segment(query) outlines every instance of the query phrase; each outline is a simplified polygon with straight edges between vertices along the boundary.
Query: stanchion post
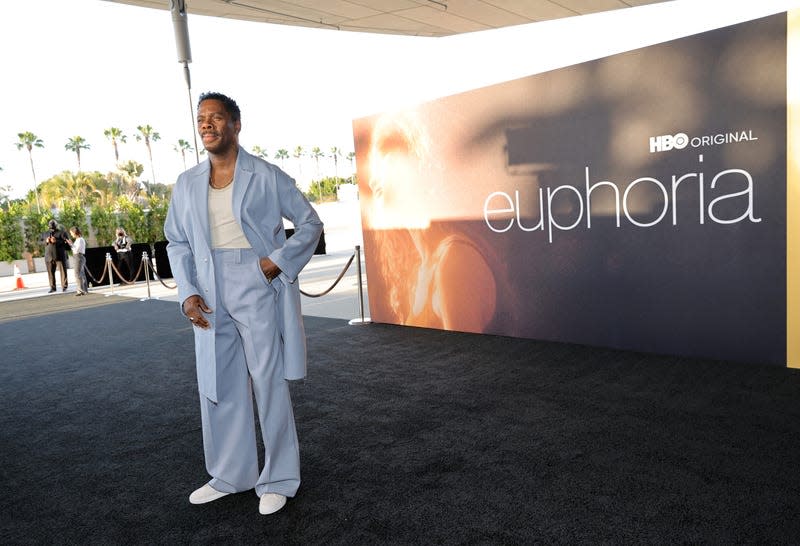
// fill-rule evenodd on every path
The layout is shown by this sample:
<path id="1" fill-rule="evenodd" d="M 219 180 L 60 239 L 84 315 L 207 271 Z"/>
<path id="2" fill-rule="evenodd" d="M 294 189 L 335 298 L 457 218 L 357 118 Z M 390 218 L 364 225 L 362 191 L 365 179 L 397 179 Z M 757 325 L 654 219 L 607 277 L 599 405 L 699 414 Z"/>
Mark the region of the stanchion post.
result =
<path id="1" fill-rule="evenodd" d="M 362 280 L 361 257 L 361 250 L 360 245 L 356 245 L 355 250 L 357 269 L 358 296 L 360 308 L 360 318 L 350 320 L 349 325 L 358 325 L 369 324 L 372 322 L 370 318 L 364 316 L 364 309 L 363 286 Z"/>
<path id="2" fill-rule="evenodd" d="M 114 294 L 113 270 L 113 264 L 110 252 L 106 252 L 106 266 L 108 271 L 109 277 L 110 294 L 107 295 L 107 297 Z"/>
<path id="3" fill-rule="evenodd" d="M 149 300 L 151 298 L 150 283 L 150 279 L 149 274 L 150 270 L 149 266 L 150 264 L 148 254 L 149 252 L 143 251 L 142 255 L 142 259 L 141 263 L 144 265 L 147 290 L 147 298 L 143 298 L 139 301 Z"/>

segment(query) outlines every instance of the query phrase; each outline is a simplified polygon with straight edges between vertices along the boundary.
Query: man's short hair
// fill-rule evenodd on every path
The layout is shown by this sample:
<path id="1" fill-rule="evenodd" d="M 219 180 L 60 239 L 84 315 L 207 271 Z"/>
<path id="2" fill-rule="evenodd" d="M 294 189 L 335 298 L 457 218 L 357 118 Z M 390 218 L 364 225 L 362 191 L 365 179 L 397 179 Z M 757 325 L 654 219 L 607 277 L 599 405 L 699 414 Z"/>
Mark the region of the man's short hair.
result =
<path id="1" fill-rule="evenodd" d="M 235 101 L 229 97 L 221 93 L 215 92 L 205 92 L 200 95 L 197 105 L 199 106 L 204 100 L 217 100 L 221 102 L 226 110 L 229 114 L 234 122 L 240 121 L 241 115 L 239 107 Z"/>

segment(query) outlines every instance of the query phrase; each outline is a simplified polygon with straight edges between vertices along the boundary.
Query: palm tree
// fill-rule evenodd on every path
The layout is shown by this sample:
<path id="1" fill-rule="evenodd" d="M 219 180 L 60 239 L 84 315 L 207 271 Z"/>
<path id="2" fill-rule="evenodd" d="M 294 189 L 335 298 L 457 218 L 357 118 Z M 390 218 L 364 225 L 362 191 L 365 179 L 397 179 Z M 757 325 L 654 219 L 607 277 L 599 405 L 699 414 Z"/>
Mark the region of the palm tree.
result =
<path id="1" fill-rule="evenodd" d="M 347 154 L 346 158 L 350 161 L 351 167 L 351 171 L 355 173 L 354 168 L 355 170 L 354 163 L 353 165 L 356 156 L 355 152 L 352 151 Z"/>
<path id="2" fill-rule="evenodd" d="M 87 204 L 105 207 L 109 206 L 115 198 L 114 192 L 113 179 L 114 173 L 109 173 L 102 175 L 98 172 L 89 173 L 91 177 L 87 182 L 87 188 L 91 194 L 86 197 Z"/>
<path id="3" fill-rule="evenodd" d="M 41 214 L 41 208 L 33 161 L 32 158 L 32 147 L 44 148 L 44 144 L 41 139 L 31 132 L 22 132 L 18 134 L 19 141 L 16 145 L 18 150 L 27 149 L 29 156 L 33 178 L 34 184 L 34 191 L 36 196 L 37 212 Z"/>
<path id="4" fill-rule="evenodd" d="M 298 168 L 299 176 L 302 177 L 302 164 L 301 159 L 305 154 L 302 146 L 298 145 L 295 149 L 292 155 L 298 162 Z"/>
<path id="5" fill-rule="evenodd" d="M 277 152 L 276 151 L 275 158 L 276 160 L 280 160 L 282 170 L 284 167 L 284 160 L 288 158 L 289 154 L 288 150 L 280 148 Z"/>
<path id="6" fill-rule="evenodd" d="M 330 151 L 332 157 L 334 161 L 335 172 L 335 176 L 338 180 L 338 157 L 341 156 L 341 150 L 337 147 L 332 147 Z"/>
<path id="7" fill-rule="evenodd" d="M 126 143 L 128 137 L 123 133 L 121 129 L 115 127 L 111 127 L 104 130 L 104 134 L 107 139 L 111 142 L 114 150 L 115 158 L 115 164 L 119 162 L 118 143 Z"/>
<path id="8" fill-rule="evenodd" d="M 179 153 L 180 153 L 183 161 L 184 170 L 186 170 L 186 161 L 185 156 L 186 152 L 194 151 L 194 149 L 189 142 L 183 139 L 179 139 L 177 144 L 174 146 L 174 150 Z"/>
<path id="9" fill-rule="evenodd" d="M 83 205 L 89 202 L 96 188 L 94 185 L 91 177 L 81 172 L 73 173 L 66 171 L 63 177 L 63 195 L 67 200 Z"/>
<path id="10" fill-rule="evenodd" d="M 252 152 L 259 157 L 263 159 L 268 159 L 268 154 L 266 149 L 261 147 L 262 146 L 254 145 L 252 148 Z"/>
<path id="11" fill-rule="evenodd" d="M 151 143 L 160 140 L 160 135 L 148 124 L 146 125 L 141 125 L 137 126 L 137 130 L 141 133 L 136 135 L 137 142 L 143 140 L 147 149 L 151 166 L 152 179 L 151 183 L 155 184 L 156 180 L 152 155 Z M 148 184 L 148 193 L 150 193 L 149 188 Z"/>
<path id="12" fill-rule="evenodd" d="M 90 146 L 83 137 L 79 136 L 75 136 L 68 139 L 67 143 L 65 145 L 65 149 L 76 153 L 77 157 L 78 168 L 78 172 L 82 171 L 81 170 L 81 149 L 90 149 Z"/>
<path id="13" fill-rule="evenodd" d="M 316 167 L 316 173 L 319 185 L 319 191 L 320 203 L 322 200 L 322 181 L 320 178 L 319 162 L 320 158 L 325 157 L 324 152 L 322 152 L 320 148 L 315 146 L 311 151 L 311 156 L 315 159 Z"/>
<path id="14" fill-rule="evenodd" d="M 61 175 L 54 175 L 54 176 L 42 182 L 39 187 L 40 198 L 46 209 L 52 210 L 58 208 L 60 204 L 63 204 L 63 185 L 60 179 Z"/>
<path id="15" fill-rule="evenodd" d="M 320 158 L 325 157 L 324 151 L 323 153 L 320 148 L 315 146 L 311 151 L 311 156 L 315 159 L 316 167 L 316 174 L 319 179 L 320 174 L 319 169 L 319 162 Z"/>
<path id="16" fill-rule="evenodd" d="M 43 202 L 51 208 L 56 207 L 62 208 L 66 204 L 74 204 L 82 207 L 96 203 L 102 194 L 99 190 L 99 186 L 107 184 L 104 178 L 99 172 L 81 172 L 75 173 L 68 171 L 63 171 L 62 173 L 55 175 L 41 184 L 41 194 Z"/>
<path id="17" fill-rule="evenodd" d="M 132 202 L 138 196 L 140 189 L 138 179 L 141 175 L 144 169 L 143 165 L 133 160 L 130 160 L 118 166 L 119 170 L 118 176 L 113 176 L 113 185 L 118 195 L 126 195 Z"/>

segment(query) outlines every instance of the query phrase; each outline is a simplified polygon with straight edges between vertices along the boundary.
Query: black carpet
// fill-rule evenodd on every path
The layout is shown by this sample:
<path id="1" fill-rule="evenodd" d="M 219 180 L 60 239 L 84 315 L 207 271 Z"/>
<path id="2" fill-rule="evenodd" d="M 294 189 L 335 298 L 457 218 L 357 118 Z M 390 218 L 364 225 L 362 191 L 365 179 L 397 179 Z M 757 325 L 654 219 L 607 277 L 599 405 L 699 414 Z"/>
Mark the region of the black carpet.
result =
<path id="1" fill-rule="evenodd" d="M 186 496 L 205 481 L 191 331 L 174 303 L 88 296 L 83 298 L 58 295 L 0 305 L 0 540 L 4 544 L 442 544 L 623 543 L 792 544 L 800 535 L 800 372 L 781 368 L 673 358 L 561 344 L 380 325 L 349 326 L 346 321 L 308 317 L 309 379 L 291 384 L 301 445 L 303 481 L 297 497 L 275 516 L 259 516 L 254 492 L 231 495 L 208 505 L 190 506 Z"/>

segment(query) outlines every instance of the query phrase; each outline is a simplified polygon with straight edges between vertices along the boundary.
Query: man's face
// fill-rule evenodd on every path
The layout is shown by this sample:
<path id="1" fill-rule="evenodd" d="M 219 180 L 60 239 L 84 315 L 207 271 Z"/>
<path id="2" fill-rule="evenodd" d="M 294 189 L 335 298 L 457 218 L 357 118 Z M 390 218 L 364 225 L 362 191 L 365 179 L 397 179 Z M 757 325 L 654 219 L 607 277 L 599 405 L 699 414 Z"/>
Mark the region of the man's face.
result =
<path id="1" fill-rule="evenodd" d="M 197 123 L 198 133 L 206 150 L 211 154 L 221 154 L 233 147 L 238 145 L 238 135 L 241 125 L 240 121 L 234 122 L 220 101 L 212 99 L 208 99 L 201 102 L 198 108 Z"/>

